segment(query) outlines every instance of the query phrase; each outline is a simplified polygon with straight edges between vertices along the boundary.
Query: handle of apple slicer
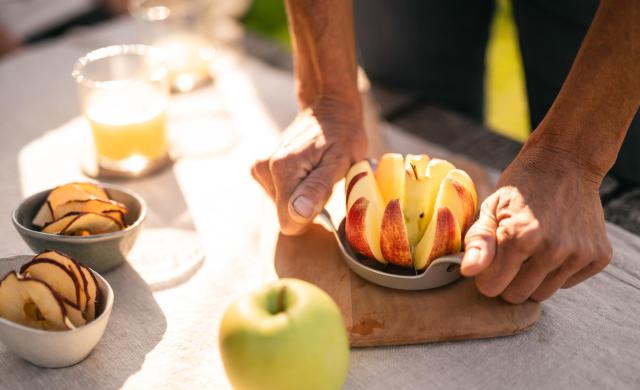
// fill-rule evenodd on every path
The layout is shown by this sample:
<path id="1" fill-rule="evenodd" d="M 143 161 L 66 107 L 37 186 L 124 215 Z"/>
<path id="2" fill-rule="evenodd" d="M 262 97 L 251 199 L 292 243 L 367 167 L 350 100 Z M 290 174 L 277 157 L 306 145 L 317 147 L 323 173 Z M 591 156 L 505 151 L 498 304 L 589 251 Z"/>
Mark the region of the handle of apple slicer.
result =
<path id="1" fill-rule="evenodd" d="M 331 216 L 327 210 L 323 209 L 318 215 L 316 218 L 317 221 L 326 228 L 333 232 L 336 236 L 337 238 L 338 233 L 337 229 L 334 224 Z"/>

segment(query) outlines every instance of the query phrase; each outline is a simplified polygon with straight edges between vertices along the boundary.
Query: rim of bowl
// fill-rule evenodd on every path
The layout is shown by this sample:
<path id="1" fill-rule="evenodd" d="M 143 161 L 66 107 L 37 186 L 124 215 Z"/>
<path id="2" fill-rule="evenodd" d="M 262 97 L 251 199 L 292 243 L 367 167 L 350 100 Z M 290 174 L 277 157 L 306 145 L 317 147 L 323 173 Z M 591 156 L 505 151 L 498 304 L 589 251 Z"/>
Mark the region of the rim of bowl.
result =
<path id="1" fill-rule="evenodd" d="M 107 191 L 111 189 L 123 192 L 129 195 L 137 201 L 140 206 L 140 212 L 138 217 L 132 224 L 121 230 L 115 232 L 105 233 L 87 236 L 68 236 L 50 233 L 46 233 L 29 228 L 25 226 L 18 221 L 18 213 L 26 202 L 32 198 L 52 191 L 55 187 L 35 193 L 23 200 L 19 205 L 12 213 L 12 222 L 17 228 L 46 240 L 65 242 L 73 241 L 84 242 L 91 242 L 108 240 L 112 238 L 122 236 L 135 229 L 140 226 L 146 217 L 147 211 L 147 205 L 143 198 L 132 190 L 116 185 L 105 185 L 101 183 L 101 187 Z"/>
<path id="2" fill-rule="evenodd" d="M 105 315 L 112 310 L 114 302 L 114 293 L 112 288 L 108 281 L 98 273 L 92 269 L 90 269 L 96 277 L 98 279 L 103 282 L 106 287 L 107 299 L 103 310 L 100 315 L 90 322 L 85 325 L 72 329 L 59 331 L 53 330 L 38 329 L 19 324 L 0 317 L 0 324 L 4 324 L 21 330 L 38 334 L 45 334 L 49 335 L 54 334 L 70 334 L 79 332 L 91 327 L 97 326 L 97 323 L 101 321 Z"/>

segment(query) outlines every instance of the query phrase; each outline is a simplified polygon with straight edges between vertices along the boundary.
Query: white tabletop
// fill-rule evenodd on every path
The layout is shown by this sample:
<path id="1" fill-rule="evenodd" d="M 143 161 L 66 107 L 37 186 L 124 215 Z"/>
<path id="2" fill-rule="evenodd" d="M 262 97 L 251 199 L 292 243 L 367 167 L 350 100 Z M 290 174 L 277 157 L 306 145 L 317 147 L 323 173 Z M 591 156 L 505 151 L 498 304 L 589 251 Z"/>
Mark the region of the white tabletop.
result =
<path id="1" fill-rule="evenodd" d="M 278 225 L 273 206 L 248 173 L 253 159 L 269 153 L 277 143 L 279 131 L 296 114 L 292 75 L 270 68 L 256 60 L 226 52 L 219 56 L 216 85 L 178 98 L 171 104 L 177 132 L 183 117 L 203 116 L 198 125 L 220 133 L 212 138 L 228 140 L 229 130 L 234 132 L 233 146 L 221 152 L 179 160 L 171 169 L 148 179 L 124 183 L 147 198 L 151 211 L 140 244 L 133 250 L 138 254 L 154 250 L 146 247 L 156 234 L 171 228 L 198 238 L 207 257 L 199 268 L 168 285 L 148 287 L 143 278 L 149 276 L 125 265 L 105 275 L 114 288 L 117 300 L 105 336 L 89 358 L 74 367 L 54 370 L 40 369 L 22 361 L 0 344 L 0 389 L 170 388 L 213 389 L 229 387 L 217 350 L 217 329 L 224 307 L 238 296 L 276 277 L 272 264 Z M 616 254 L 608 269 L 574 289 L 561 291 L 544 304 L 541 320 L 529 332 L 513 337 L 401 347 L 354 349 L 346 389 L 499 388 L 640 388 L 640 239 L 610 224 L 607 228 Z M 97 29 L 79 31 L 56 42 L 29 49 L 0 62 L 0 235 L 0 257 L 31 253 L 10 224 L 10 213 L 21 199 L 33 192 L 83 176 L 79 168 L 87 135 L 79 114 L 75 86 L 69 74 L 74 60 L 87 51 L 106 44 L 135 41 L 130 21 L 124 18 Z M 418 152 L 431 147 L 395 129 L 383 127 L 392 147 L 403 152 Z"/>

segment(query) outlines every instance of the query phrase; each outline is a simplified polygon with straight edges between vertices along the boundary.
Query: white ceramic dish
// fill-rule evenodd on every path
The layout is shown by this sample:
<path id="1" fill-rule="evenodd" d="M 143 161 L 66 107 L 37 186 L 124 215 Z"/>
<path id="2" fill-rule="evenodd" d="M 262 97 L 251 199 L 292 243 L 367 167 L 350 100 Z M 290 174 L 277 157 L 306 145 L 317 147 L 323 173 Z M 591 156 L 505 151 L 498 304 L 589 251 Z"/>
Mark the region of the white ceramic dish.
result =
<path id="1" fill-rule="evenodd" d="M 113 290 L 105 279 L 95 272 L 94 273 L 103 298 L 100 304 L 98 317 L 86 325 L 73 330 L 63 331 L 49 331 L 31 328 L 0 318 L 0 341 L 9 349 L 22 358 L 38 366 L 50 368 L 59 368 L 74 365 L 85 359 L 94 348 L 102 337 L 110 317 L 113 306 L 114 296 Z M 19 270 L 20 266 L 31 260 L 33 256 L 24 255 L 0 259 L 0 278 L 12 270 Z"/>
<path id="2" fill-rule="evenodd" d="M 391 288 L 405 290 L 422 290 L 440 287 L 451 283 L 462 277 L 459 271 L 462 258 L 462 253 L 441 257 L 432 261 L 428 268 L 424 271 L 416 274 L 413 270 L 390 265 L 384 266 L 373 260 L 367 259 L 355 253 L 347 242 L 344 230 L 345 220 L 336 228 L 327 210 L 323 210 L 318 217 L 319 222 L 332 231 L 335 237 L 344 259 L 349 268 L 363 278 L 375 284 Z"/>

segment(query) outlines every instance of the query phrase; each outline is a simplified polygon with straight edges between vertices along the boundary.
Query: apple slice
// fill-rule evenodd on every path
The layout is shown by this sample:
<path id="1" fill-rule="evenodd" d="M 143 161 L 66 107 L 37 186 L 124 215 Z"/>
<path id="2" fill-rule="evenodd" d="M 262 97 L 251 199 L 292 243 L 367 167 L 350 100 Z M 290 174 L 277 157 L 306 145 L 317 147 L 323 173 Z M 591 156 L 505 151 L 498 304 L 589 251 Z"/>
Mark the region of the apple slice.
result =
<path id="1" fill-rule="evenodd" d="M 114 219 L 118 222 L 122 229 L 126 228 L 127 224 L 125 220 L 124 215 L 121 211 L 117 210 L 111 210 L 101 213 Z"/>
<path id="2" fill-rule="evenodd" d="M 0 283 L 0 316 L 10 321 L 33 328 L 49 330 L 67 330 L 76 328 L 66 316 L 66 311 L 60 297 L 44 282 L 34 279 L 18 277 L 15 272 L 9 272 Z"/>
<path id="3" fill-rule="evenodd" d="M 472 196 L 474 206 L 474 210 L 473 214 L 476 215 L 478 211 L 478 200 L 477 191 L 474 183 L 472 179 L 464 170 L 459 169 L 455 169 L 446 174 L 460 183 L 469 191 Z"/>
<path id="4" fill-rule="evenodd" d="M 442 181 L 450 171 L 454 170 L 456 166 L 445 160 L 435 158 L 430 160 L 427 166 L 425 176 L 429 182 L 428 186 L 429 188 L 426 194 L 424 195 L 422 208 L 424 211 L 424 217 L 418 221 L 419 231 L 424 232 L 426 229 L 432 218 L 435 203 Z"/>
<path id="5" fill-rule="evenodd" d="M 63 298 L 62 297 L 62 302 L 66 312 L 66 315 L 71 322 L 75 327 L 78 327 L 86 325 L 87 321 L 84 316 L 83 312 L 78 306 Z"/>
<path id="6" fill-rule="evenodd" d="M 70 183 L 54 188 L 49 194 L 47 200 L 49 203 L 51 210 L 55 210 L 59 206 L 67 202 L 75 200 L 83 200 L 95 198 L 108 200 L 109 198 L 105 191 L 100 188 L 96 185 L 91 183 Z"/>
<path id="7" fill-rule="evenodd" d="M 100 291 L 95 276 L 91 270 L 84 266 L 80 264 L 80 268 L 84 276 L 87 281 L 87 294 L 89 298 L 87 308 L 84 314 L 87 321 L 91 321 L 95 319 L 97 312 L 97 308 L 101 298 Z"/>
<path id="8" fill-rule="evenodd" d="M 122 229 L 122 226 L 113 218 L 105 215 L 93 213 L 81 213 L 76 216 L 61 233 L 64 235 L 93 235 L 118 231 Z"/>
<path id="9" fill-rule="evenodd" d="M 405 177 L 404 162 L 403 156 L 401 154 L 393 153 L 389 153 L 382 156 L 375 171 L 375 175 L 385 206 L 393 199 L 398 199 L 403 200 L 404 182 Z"/>
<path id="10" fill-rule="evenodd" d="M 381 211 L 384 203 L 370 165 L 367 160 L 363 160 L 352 166 L 347 173 L 345 182 L 346 188 L 347 211 L 351 209 L 352 206 L 359 198 L 364 197 L 374 204 Z"/>
<path id="11" fill-rule="evenodd" d="M 72 200 L 64 203 L 53 209 L 53 218 L 58 219 L 70 213 L 79 213 L 90 212 L 98 214 L 103 214 L 110 211 L 118 211 L 122 214 L 126 214 L 127 210 L 126 206 L 120 203 L 111 200 L 99 199 Z"/>
<path id="12" fill-rule="evenodd" d="M 447 206 L 452 211 L 460 225 L 460 229 L 463 236 L 475 218 L 476 208 L 473 195 L 465 186 L 451 175 L 447 175 L 447 177 L 442 181 L 436 202 L 436 208 L 443 206 Z"/>
<path id="13" fill-rule="evenodd" d="M 380 245 L 382 256 L 390 263 L 405 267 L 412 267 L 412 261 L 411 252 L 404 215 L 398 198 L 390 201 L 385 209 L 382 219 L 380 231 Z"/>
<path id="14" fill-rule="evenodd" d="M 54 221 L 48 223 L 42 228 L 42 232 L 47 233 L 54 234 L 58 234 L 62 232 L 77 216 L 77 214 L 70 214 L 66 216 Z"/>
<path id="15" fill-rule="evenodd" d="M 46 259 L 57 263 L 73 273 L 80 286 L 79 301 L 74 303 L 81 309 L 79 310 L 86 311 L 89 300 L 95 295 L 89 295 L 88 291 L 89 289 L 88 285 L 89 283 L 85 275 L 82 271 L 82 266 L 74 259 L 60 252 L 53 250 L 47 250 L 35 256 L 33 260 L 39 260 Z M 41 278 L 43 281 L 48 282 L 47 278 Z"/>
<path id="16" fill-rule="evenodd" d="M 79 306 L 81 306 L 77 303 L 81 301 L 81 293 L 82 287 L 73 272 L 57 262 L 49 259 L 36 259 L 24 264 L 20 269 L 20 275 L 26 277 L 34 278 L 42 281 L 46 283 L 63 298 Z"/>
<path id="17" fill-rule="evenodd" d="M 33 225 L 41 228 L 54 220 L 48 201 L 45 201 L 41 206 L 39 210 L 36 214 L 32 221 Z"/>
<path id="18" fill-rule="evenodd" d="M 359 197 L 347 212 L 345 229 L 346 237 L 350 245 L 358 252 L 363 255 L 376 260 L 384 264 L 387 263 L 382 255 L 380 247 L 380 237 L 381 219 L 380 212 L 374 203 L 365 197 Z"/>
<path id="19" fill-rule="evenodd" d="M 430 157 L 424 155 L 416 156 L 412 155 L 408 155 L 406 160 L 404 197 L 403 210 L 409 243 L 411 247 L 415 246 L 423 235 L 426 228 L 426 224 L 420 224 L 420 220 L 428 217 L 431 202 L 427 199 L 431 193 L 429 189 L 430 181 L 425 176 L 426 168 Z"/>
<path id="20" fill-rule="evenodd" d="M 459 225 L 453 212 L 447 206 L 442 206 L 437 209 L 424 235 L 415 249 L 415 253 L 414 266 L 416 270 L 423 270 L 427 268 L 433 259 L 449 254 L 459 252 L 461 248 L 461 234 Z"/>

